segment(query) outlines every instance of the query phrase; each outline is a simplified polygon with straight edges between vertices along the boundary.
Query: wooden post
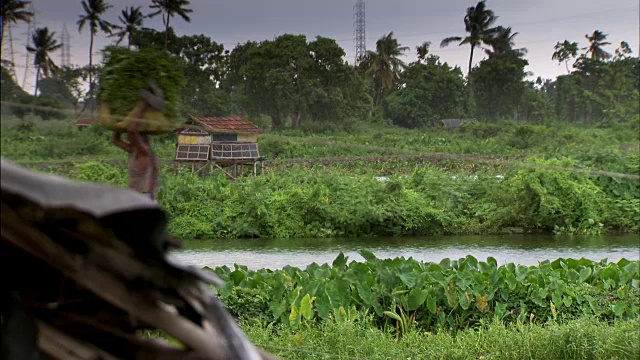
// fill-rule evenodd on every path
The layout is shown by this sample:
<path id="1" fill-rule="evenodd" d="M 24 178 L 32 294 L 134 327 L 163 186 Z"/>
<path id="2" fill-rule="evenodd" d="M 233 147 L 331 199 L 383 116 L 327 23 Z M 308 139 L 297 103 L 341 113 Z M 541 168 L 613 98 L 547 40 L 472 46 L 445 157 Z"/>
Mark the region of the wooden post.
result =
<path id="1" fill-rule="evenodd" d="M 254 161 L 253 166 L 253 176 L 256 177 L 257 177 L 257 162 Z"/>

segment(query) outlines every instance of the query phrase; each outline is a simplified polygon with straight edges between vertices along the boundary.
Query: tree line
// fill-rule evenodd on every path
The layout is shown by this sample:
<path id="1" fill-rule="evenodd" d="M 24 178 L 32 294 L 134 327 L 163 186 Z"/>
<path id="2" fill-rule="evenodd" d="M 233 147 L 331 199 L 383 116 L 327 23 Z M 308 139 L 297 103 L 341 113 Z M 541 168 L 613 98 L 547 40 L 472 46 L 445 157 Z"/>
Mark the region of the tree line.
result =
<path id="1" fill-rule="evenodd" d="M 93 39 L 101 32 L 114 39 L 114 44 L 140 49 L 150 47 L 162 49 L 179 58 L 185 77 L 186 88 L 182 92 L 181 111 L 183 115 L 215 116 L 241 113 L 269 119 L 273 128 L 303 128 L 318 130 L 347 127 L 357 122 L 386 123 L 412 128 L 438 125 L 445 118 L 474 118 L 487 121 L 510 119 L 538 122 L 557 119 L 575 122 L 618 121 L 638 120 L 640 60 L 624 40 L 612 53 L 608 52 L 607 35 L 598 29 L 586 35 L 586 47 L 568 39 L 556 44 L 550 57 L 566 67 L 568 73 L 554 79 L 527 81 L 527 50 L 516 46 L 515 38 L 518 33 L 508 26 L 498 25 L 498 16 L 482 1 L 467 8 L 463 18 L 465 34 L 447 37 L 440 42 L 441 48 L 456 43 L 470 48 L 469 63 L 466 73 L 459 67 L 449 65 L 431 52 L 429 40 L 416 47 L 417 60 L 407 64 L 400 59 L 411 49 L 402 45 L 392 32 L 384 35 L 377 41 L 375 50 L 369 51 L 352 66 L 344 60 L 345 52 L 334 39 L 318 36 L 311 40 L 302 35 L 285 34 L 274 39 L 260 42 L 246 41 L 229 50 L 206 35 L 176 35 L 171 26 L 171 20 L 177 17 L 190 22 L 190 0 L 151 0 L 146 14 L 141 7 L 127 7 L 121 12 L 116 25 L 103 19 L 112 5 L 103 0 L 84 0 L 77 23 L 79 32 L 89 28 L 90 49 L 88 66 L 58 67 L 50 56 L 62 47 L 47 27 L 36 29 L 26 50 L 33 54 L 36 71 L 36 88 L 30 97 L 13 82 L 3 63 L 2 100 L 33 102 L 47 106 L 94 109 L 95 90 L 100 80 L 100 66 L 93 63 Z M 2 38 L 6 24 L 27 21 L 33 15 L 26 10 L 30 1 L 6 0 L 2 4 Z M 163 21 L 163 30 L 144 27 L 145 20 L 160 15 Z M 473 60 L 479 48 L 483 50 L 483 59 L 473 67 Z M 89 83 L 88 91 L 83 90 L 85 80 Z"/>

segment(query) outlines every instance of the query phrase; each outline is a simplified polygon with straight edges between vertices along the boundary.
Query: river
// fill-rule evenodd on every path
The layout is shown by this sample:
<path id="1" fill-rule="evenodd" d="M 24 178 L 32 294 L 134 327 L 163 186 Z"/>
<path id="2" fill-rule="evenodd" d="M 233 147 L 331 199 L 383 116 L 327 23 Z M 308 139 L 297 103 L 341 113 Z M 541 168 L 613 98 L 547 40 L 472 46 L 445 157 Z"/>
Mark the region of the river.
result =
<path id="1" fill-rule="evenodd" d="M 373 252 L 378 258 L 410 257 L 423 261 L 438 262 L 444 258 L 456 259 L 471 255 L 482 261 L 492 255 L 501 265 L 510 262 L 526 265 L 535 265 L 544 260 L 554 260 L 558 258 L 585 258 L 598 261 L 606 258 L 611 262 L 616 262 L 622 258 L 640 260 L 640 237 L 635 235 L 571 236 L 509 235 L 485 236 L 457 236 L 381 238 L 299 239 L 263 239 L 201 240 L 185 241 L 182 249 L 171 254 L 183 262 L 191 265 L 212 267 L 225 265 L 232 267 L 235 263 L 245 265 L 252 269 L 268 268 L 277 269 L 289 265 L 303 268 L 314 262 L 319 264 L 332 262 L 341 251 L 352 260 L 364 261 L 358 253 L 359 249 L 366 249 Z"/>

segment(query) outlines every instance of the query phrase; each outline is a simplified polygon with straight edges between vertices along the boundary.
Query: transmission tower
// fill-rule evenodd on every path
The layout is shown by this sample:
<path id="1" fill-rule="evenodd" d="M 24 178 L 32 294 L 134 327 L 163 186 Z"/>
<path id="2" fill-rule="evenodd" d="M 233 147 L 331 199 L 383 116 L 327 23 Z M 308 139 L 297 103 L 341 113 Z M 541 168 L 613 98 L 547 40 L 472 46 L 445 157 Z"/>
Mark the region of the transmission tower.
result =
<path id="1" fill-rule="evenodd" d="M 33 75 L 35 78 L 35 72 L 33 68 L 32 60 L 30 52 L 26 50 L 26 47 L 32 45 L 30 44 L 32 36 L 35 32 L 37 24 L 36 21 L 36 13 L 35 8 L 32 1 L 28 9 L 33 15 L 28 22 L 27 28 L 26 37 L 24 49 L 25 53 L 25 65 L 23 77 L 22 82 L 22 88 L 25 89 L 29 75 Z"/>
<path id="2" fill-rule="evenodd" d="M 71 64 L 70 58 L 71 58 L 70 52 L 71 50 L 71 38 L 65 23 L 63 26 L 62 31 L 60 37 L 60 43 L 62 44 L 61 53 L 61 58 L 60 65 L 61 67 L 70 66 Z"/>
<path id="3" fill-rule="evenodd" d="M 9 71 L 13 78 L 17 81 L 17 77 L 15 67 L 16 67 L 15 62 L 15 54 L 13 44 L 12 28 L 12 24 L 8 23 L 5 30 L 3 42 L 2 55 L 3 65 L 5 65 L 5 60 Z M 6 54 L 8 54 L 8 58 L 4 58 Z"/>
<path id="4" fill-rule="evenodd" d="M 357 1 L 353 8 L 354 12 L 354 30 L 355 40 L 354 38 L 355 46 L 355 59 L 354 64 L 358 64 L 366 52 L 366 45 L 365 22 L 365 4 L 364 0 L 357 0 Z"/>

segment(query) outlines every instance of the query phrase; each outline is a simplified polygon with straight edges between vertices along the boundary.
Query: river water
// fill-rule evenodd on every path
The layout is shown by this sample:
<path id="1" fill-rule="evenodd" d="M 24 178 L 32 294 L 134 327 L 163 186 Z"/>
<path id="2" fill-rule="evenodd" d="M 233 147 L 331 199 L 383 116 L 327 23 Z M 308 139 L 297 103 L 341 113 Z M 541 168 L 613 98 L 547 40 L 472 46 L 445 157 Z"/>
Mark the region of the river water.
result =
<path id="1" fill-rule="evenodd" d="M 314 262 L 319 264 L 332 262 L 341 251 L 351 260 L 365 260 L 357 253 L 362 248 L 373 252 L 378 258 L 410 257 L 423 261 L 438 262 L 444 258 L 456 259 L 471 255 L 482 261 L 492 255 L 500 265 L 511 262 L 524 265 L 536 265 L 540 261 L 561 258 L 585 258 L 598 261 L 604 259 L 615 262 L 622 258 L 640 260 L 640 237 L 636 235 L 572 236 L 500 235 L 498 236 L 456 236 L 424 237 L 380 238 L 300 239 L 245 239 L 223 240 L 201 240 L 185 241 L 182 250 L 174 252 L 173 256 L 182 262 L 200 267 L 205 266 L 212 267 L 226 265 L 231 267 L 235 264 L 245 265 L 252 269 L 268 268 L 278 269 L 288 265 L 303 268 Z"/>

